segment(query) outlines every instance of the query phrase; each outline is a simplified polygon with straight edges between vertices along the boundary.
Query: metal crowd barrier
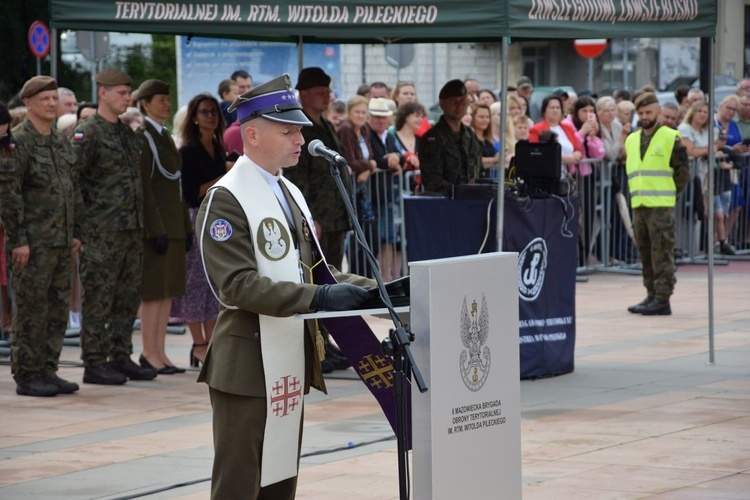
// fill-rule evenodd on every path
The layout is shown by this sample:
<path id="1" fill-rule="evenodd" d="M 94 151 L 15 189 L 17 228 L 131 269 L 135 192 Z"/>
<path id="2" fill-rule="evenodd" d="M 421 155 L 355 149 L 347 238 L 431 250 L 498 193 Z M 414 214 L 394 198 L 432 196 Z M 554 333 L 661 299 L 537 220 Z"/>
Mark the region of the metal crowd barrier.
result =
<path id="1" fill-rule="evenodd" d="M 582 200 L 578 230 L 578 274 L 583 275 L 594 272 L 609 272 L 631 274 L 640 274 L 641 266 L 632 230 L 633 217 L 624 162 L 586 159 L 581 162 L 591 166 L 591 175 L 581 175 L 579 168 L 573 178 L 574 191 Z M 362 225 L 367 241 L 373 250 L 386 281 L 407 274 L 407 243 L 404 219 L 403 195 L 421 189 L 416 181 L 418 173 L 413 171 L 394 175 L 385 171 L 377 171 L 359 190 L 369 194 L 376 220 Z M 676 236 L 674 254 L 677 264 L 706 264 L 708 256 L 707 213 L 707 195 L 704 176 L 707 168 L 691 158 L 690 163 L 691 180 L 679 195 L 675 206 Z M 724 215 L 725 237 L 734 249 L 735 255 L 726 255 L 718 245 L 714 247 L 715 264 L 726 264 L 727 260 L 750 259 L 750 155 L 740 155 L 731 180 L 737 184 L 722 185 L 721 176 L 715 176 L 718 192 L 731 191 L 730 212 Z M 347 257 L 351 271 L 369 276 L 373 274 L 366 264 L 360 244 L 350 237 L 348 241 Z M 359 210 L 361 206 L 357 201 L 357 185 L 352 184 L 352 204 Z"/>

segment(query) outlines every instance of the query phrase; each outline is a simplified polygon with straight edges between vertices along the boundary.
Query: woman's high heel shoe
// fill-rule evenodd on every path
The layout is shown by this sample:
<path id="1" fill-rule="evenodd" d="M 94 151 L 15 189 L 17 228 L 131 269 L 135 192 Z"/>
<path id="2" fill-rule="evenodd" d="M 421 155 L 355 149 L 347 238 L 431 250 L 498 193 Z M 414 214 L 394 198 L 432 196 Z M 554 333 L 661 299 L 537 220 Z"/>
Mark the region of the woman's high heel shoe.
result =
<path id="1" fill-rule="evenodd" d="M 189 357 L 190 361 L 190 366 L 193 367 L 199 367 L 200 364 L 203 363 L 203 360 L 194 355 L 195 348 L 198 347 L 203 347 L 208 345 L 208 343 L 203 343 L 201 344 L 193 344 L 191 348 Z"/>

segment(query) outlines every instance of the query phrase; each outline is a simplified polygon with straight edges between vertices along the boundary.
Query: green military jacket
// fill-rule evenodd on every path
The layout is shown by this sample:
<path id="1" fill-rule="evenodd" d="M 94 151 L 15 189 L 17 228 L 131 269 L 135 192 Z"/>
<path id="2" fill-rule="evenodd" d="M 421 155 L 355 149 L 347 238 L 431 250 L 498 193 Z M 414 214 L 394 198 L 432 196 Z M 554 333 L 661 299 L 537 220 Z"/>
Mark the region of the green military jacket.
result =
<path id="1" fill-rule="evenodd" d="M 5 227 L 8 249 L 28 245 L 32 247 L 37 246 L 70 247 L 73 238 L 78 236 L 75 232 L 75 217 L 82 204 L 77 186 L 76 157 L 67 138 L 53 128 L 50 135 L 45 136 L 39 133 L 31 122 L 27 119 L 12 130 L 13 138 L 11 157 L 0 158 L 0 209 Z"/>
<path id="2" fill-rule="evenodd" d="M 323 232 L 330 232 L 349 231 L 351 226 L 344 202 L 341 197 L 330 169 L 328 161 L 322 157 L 314 157 L 307 151 L 307 145 L 315 139 L 319 139 L 329 148 L 344 154 L 338 136 L 333 127 L 328 121 L 322 118 L 322 126 L 313 122 L 313 127 L 303 127 L 302 132 L 305 142 L 297 165 L 284 169 L 284 176 L 297 186 L 303 194 L 308 204 L 314 220 L 319 223 Z M 339 172 L 346 188 L 350 190 L 350 179 L 348 169 L 339 166 Z"/>
<path id="3" fill-rule="evenodd" d="M 82 235 L 85 243 L 90 236 L 105 232 L 142 229 L 143 192 L 140 171 L 140 146 L 134 132 L 120 120 L 112 124 L 97 114 L 84 121 L 75 128 L 72 144 L 77 156 L 81 192 L 85 208 L 82 215 Z"/>
<path id="4" fill-rule="evenodd" d="M 423 185 L 426 191 L 448 194 L 452 185 L 465 184 L 477 178 L 482 170 L 482 163 L 481 148 L 474 132 L 461 123 L 459 133 L 454 132 L 441 115 L 438 123 L 424 134 L 420 141 L 419 150 L 420 167 Z"/>
<path id="5" fill-rule="evenodd" d="M 238 307 L 234 309 L 221 308 L 204 364 L 198 380 L 219 391 L 245 396 L 266 397 L 265 381 L 260 343 L 264 335 L 273 335 L 273 332 L 260 332 L 259 314 L 282 317 L 308 312 L 317 286 L 309 283 L 309 273 L 304 273 L 305 283 L 276 282 L 258 273 L 252 237 L 244 210 L 228 190 L 219 187 L 213 197 L 208 214 L 206 210 L 210 197 L 206 196 L 196 217 L 196 232 L 201 242 L 200 231 L 204 231 L 202 238 L 202 250 L 206 265 L 223 303 Z M 293 238 L 301 261 L 311 267 L 319 258 L 315 241 L 303 221 L 303 215 L 295 203 L 290 201 L 294 222 Z M 314 339 L 314 322 L 307 321 L 305 332 L 305 394 L 311 386 L 325 392 L 325 387 Z M 218 219 L 226 221 L 231 229 L 226 241 L 215 241 L 210 234 L 211 224 Z M 337 281 L 364 286 L 374 286 L 374 280 L 354 275 L 344 275 L 330 268 Z M 293 200 L 283 187 L 287 200 Z"/>
<path id="6" fill-rule="evenodd" d="M 186 204 L 181 189 L 181 182 L 179 178 L 172 180 L 161 174 L 154 161 L 154 155 L 144 134 L 148 132 L 153 140 L 162 166 L 170 175 L 181 171 L 182 165 L 182 157 L 167 130 L 164 134 L 158 133 L 155 128 L 147 119 L 143 125 L 136 131 L 141 147 L 140 167 L 143 184 L 143 218 L 145 226 L 147 239 L 154 238 L 161 235 L 166 235 L 171 239 L 184 239 L 193 232 Z"/>

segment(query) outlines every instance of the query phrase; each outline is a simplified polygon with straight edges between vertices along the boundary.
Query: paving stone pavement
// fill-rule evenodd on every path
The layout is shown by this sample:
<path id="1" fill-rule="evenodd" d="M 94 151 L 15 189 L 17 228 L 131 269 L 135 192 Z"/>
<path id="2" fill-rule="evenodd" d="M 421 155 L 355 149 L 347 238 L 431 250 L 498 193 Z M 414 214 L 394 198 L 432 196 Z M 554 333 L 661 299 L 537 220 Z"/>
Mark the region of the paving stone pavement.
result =
<path id="1" fill-rule="evenodd" d="M 528 499 L 750 499 L 750 262 L 737 260 L 714 269 L 715 363 L 709 364 L 707 270 L 706 266 L 680 266 L 671 317 L 645 317 L 627 313 L 625 307 L 641 300 L 644 293 L 639 276 L 599 273 L 576 285 L 577 320 L 576 367 L 573 373 L 557 377 L 521 382 L 523 498 Z M 83 385 L 76 395 L 41 398 L 17 397 L 7 362 L 0 369 L 0 499 L 95 499 L 156 498 L 207 499 L 212 458 L 211 419 L 207 388 L 195 382 L 196 372 L 160 377 L 150 382 L 130 382 L 120 387 Z M 385 500 L 398 498 L 397 458 L 392 433 L 374 400 L 350 370 L 328 379 L 330 395 L 314 393 L 307 399 L 298 499 L 362 499 Z M 65 346 L 60 376 L 80 382 L 79 347 Z M 187 361 L 190 344 L 189 335 L 167 335 L 170 358 Z M 389 325 L 385 320 L 370 319 L 377 334 L 384 336 Z M 137 356 L 141 336 L 135 334 Z"/>

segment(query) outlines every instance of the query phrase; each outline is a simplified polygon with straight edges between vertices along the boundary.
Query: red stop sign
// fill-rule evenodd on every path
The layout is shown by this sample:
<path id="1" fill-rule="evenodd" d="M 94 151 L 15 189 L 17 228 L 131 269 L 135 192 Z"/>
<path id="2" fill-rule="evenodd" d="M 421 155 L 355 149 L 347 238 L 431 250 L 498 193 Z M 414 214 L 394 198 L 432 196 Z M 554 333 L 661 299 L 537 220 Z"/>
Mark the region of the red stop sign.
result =
<path id="1" fill-rule="evenodd" d="M 606 48 L 607 44 L 607 39 L 579 39 L 574 41 L 574 46 L 578 54 L 586 58 L 595 58 L 602 54 Z"/>

